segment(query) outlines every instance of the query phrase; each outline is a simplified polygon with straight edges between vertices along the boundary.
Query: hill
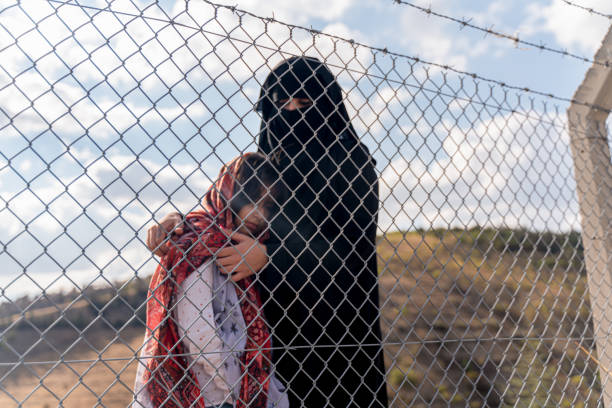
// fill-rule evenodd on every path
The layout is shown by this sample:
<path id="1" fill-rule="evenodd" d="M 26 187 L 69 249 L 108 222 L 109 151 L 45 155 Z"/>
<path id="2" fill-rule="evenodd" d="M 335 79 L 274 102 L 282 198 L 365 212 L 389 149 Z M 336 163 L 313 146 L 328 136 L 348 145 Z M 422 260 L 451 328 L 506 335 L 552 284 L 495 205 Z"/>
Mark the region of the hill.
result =
<path id="1" fill-rule="evenodd" d="M 591 317 L 580 237 L 578 233 L 560 234 L 474 228 L 470 230 L 441 230 L 391 233 L 378 238 L 378 247 L 382 321 L 388 379 L 388 391 L 394 407 L 458 406 L 597 406 L 600 390 L 596 364 L 585 354 L 593 351 Z M 142 342 L 147 279 L 135 279 L 88 289 L 82 294 L 77 292 L 48 294 L 38 299 L 23 298 L 13 304 L 3 304 L 0 310 L 1 343 L 0 362 L 13 362 L 24 352 L 26 361 L 46 361 L 41 364 L 2 367 L 0 405 L 10 407 L 27 398 L 24 406 L 57 406 L 60 400 L 65 407 L 102 403 L 107 406 L 123 406 L 129 402 L 135 367 L 133 358 Z M 53 363 L 63 355 L 63 363 Z"/>

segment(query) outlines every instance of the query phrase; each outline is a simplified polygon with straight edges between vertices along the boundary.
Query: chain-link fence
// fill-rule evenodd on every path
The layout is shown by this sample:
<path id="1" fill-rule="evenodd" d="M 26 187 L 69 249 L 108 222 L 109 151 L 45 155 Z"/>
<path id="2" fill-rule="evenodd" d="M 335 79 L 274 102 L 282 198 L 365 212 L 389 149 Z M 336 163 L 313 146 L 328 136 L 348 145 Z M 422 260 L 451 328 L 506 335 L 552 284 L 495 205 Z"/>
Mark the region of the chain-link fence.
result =
<path id="1" fill-rule="evenodd" d="M 242 153 L 262 149 L 262 137 L 287 124 L 287 134 L 298 134 L 285 112 L 318 113 L 325 118 L 315 132 L 333 136 L 317 157 L 307 156 L 310 171 L 280 174 L 287 182 L 288 201 L 299 200 L 301 214 L 262 271 L 276 268 L 277 286 L 269 286 L 270 272 L 259 272 L 256 284 L 238 291 L 232 307 L 243 312 L 233 322 L 212 299 L 231 283 L 211 264 L 191 275 L 211 278 L 203 286 L 171 276 L 175 291 L 168 304 L 158 301 L 179 325 L 179 336 L 188 347 L 163 352 L 185 357 L 181 381 L 198 384 L 207 407 L 225 401 L 238 405 L 244 395 L 228 378 L 261 380 L 248 369 L 244 339 L 251 335 L 246 303 L 264 313 L 273 344 L 256 343 L 259 355 L 272 348 L 268 370 L 278 380 L 258 389 L 283 407 L 283 385 L 291 403 L 349 398 L 355 406 L 379 406 L 372 396 L 385 386 L 390 406 L 601 406 L 602 368 L 596 352 L 566 112 L 546 103 L 542 95 L 359 43 L 207 2 L 51 1 L 4 2 L 0 11 L 0 216 L 1 265 L 0 398 L 1 406 L 124 406 L 141 392 L 135 384 L 140 360 L 148 370 L 143 345 L 148 308 L 154 308 L 160 292 L 147 292 L 159 259 L 146 246 L 147 230 L 169 213 L 197 211 L 223 165 Z M 308 84 L 296 75 L 299 91 L 280 96 L 260 91 L 279 62 L 303 54 L 324 62 L 341 87 L 340 100 L 327 96 L 333 82 Z M 379 192 L 377 228 L 371 229 L 376 210 L 368 212 L 366 226 L 354 225 L 377 188 L 371 179 L 363 195 L 336 193 L 337 202 L 324 203 L 328 188 L 363 184 L 370 161 L 358 159 L 363 144 L 374 160 Z M 203 320 L 182 327 L 178 299 L 188 300 Z M 242 348 L 227 351 L 227 335 L 217 333 L 228 321 L 236 324 Z M 268 155 L 291 169 L 301 155 L 285 147 Z M 291 238 L 313 224 L 317 229 L 301 236 L 301 250 L 291 249 Z M 203 342 L 191 341 L 198 326 L 213 330 Z M 340 163 L 326 166 L 334 145 L 342 147 Z M 251 287 L 262 293 L 261 304 L 248 302 Z M 269 118 L 260 103 L 268 96 L 274 112 Z M 369 237 L 375 238 L 376 254 L 368 257 Z M 591 290 L 610 291 L 601 282 L 591 282 Z M 238 362 L 239 369 L 232 378 L 227 364 Z M 381 344 L 385 367 L 375 361 Z M 334 108 L 329 116 L 320 107 L 329 102 Z M 167 407 L 185 404 L 168 397 Z M 303 384 L 326 389 L 304 391 Z M 329 244 L 319 251 L 317 238 Z M 325 374 L 309 378 L 314 368 Z M 204 290 L 187 297 L 188 289 Z"/>

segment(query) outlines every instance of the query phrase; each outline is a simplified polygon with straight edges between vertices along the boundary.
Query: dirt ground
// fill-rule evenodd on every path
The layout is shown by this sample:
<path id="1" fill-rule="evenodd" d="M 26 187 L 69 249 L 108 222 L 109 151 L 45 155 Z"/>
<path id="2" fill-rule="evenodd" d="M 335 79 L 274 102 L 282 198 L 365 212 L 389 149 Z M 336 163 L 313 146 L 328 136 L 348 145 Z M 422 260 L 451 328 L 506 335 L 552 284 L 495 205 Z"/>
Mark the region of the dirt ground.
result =
<path id="1" fill-rule="evenodd" d="M 136 363 L 133 359 L 134 353 L 142 344 L 142 330 L 137 330 L 128 330 L 122 337 L 122 341 L 117 340 L 99 354 L 84 345 L 78 345 L 75 351 L 68 354 L 64 363 L 33 365 L 10 374 L 2 384 L 0 395 L 0 408 L 10 408 L 19 406 L 26 407 L 48 408 L 60 406 L 69 408 L 102 407 L 125 407 L 132 401 L 132 388 L 136 371 Z M 36 360 L 40 358 L 49 357 L 52 353 L 39 353 Z M 93 360 L 88 362 L 70 362 L 76 360 Z M 28 360 L 35 361 L 32 355 Z"/>

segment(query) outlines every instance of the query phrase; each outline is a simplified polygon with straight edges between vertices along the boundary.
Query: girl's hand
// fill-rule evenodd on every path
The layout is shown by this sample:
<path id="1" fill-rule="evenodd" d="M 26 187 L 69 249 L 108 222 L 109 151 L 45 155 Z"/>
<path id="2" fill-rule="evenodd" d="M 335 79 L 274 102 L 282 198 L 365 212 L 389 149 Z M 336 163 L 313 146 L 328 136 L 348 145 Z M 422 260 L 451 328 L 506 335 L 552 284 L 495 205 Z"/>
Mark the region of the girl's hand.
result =
<path id="1" fill-rule="evenodd" d="M 237 281 L 254 274 L 260 271 L 268 262 L 268 257 L 266 251 L 266 247 L 257 240 L 244 234 L 223 229 L 227 235 L 237 243 L 220 249 L 216 254 L 216 262 L 221 272 L 225 274 L 231 274 L 232 281 Z"/>
<path id="2" fill-rule="evenodd" d="M 151 227 L 149 229 L 147 233 L 147 246 L 154 254 L 161 257 L 168 252 L 168 247 L 165 245 L 170 237 L 171 233 L 177 235 L 182 235 L 183 229 L 181 225 L 183 218 L 181 214 L 176 212 L 168 214 L 157 223 Z M 174 229 L 177 225 L 178 227 Z"/>

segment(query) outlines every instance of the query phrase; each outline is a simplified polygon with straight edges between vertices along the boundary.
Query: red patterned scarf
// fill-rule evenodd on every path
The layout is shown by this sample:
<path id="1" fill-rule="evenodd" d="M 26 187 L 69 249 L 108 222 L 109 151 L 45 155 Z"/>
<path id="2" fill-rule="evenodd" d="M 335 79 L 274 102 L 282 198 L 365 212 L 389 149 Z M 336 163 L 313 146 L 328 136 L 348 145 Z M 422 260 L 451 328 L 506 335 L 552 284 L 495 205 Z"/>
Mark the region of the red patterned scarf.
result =
<path id="1" fill-rule="evenodd" d="M 226 235 L 218 228 L 222 226 L 231 229 L 232 217 L 226 202 L 233 196 L 235 176 L 245 156 L 241 156 L 224 166 L 217 181 L 206 194 L 203 201 L 204 210 L 187 214 L 183 235 L 171 243 L 168 253 L 162 257 L 149 285 L 146 320 L 148 341 L 145 350 L 146 356 L 161 356 L 148 359 L 144 380 L 155 407 L 176 408 L 189 407 L 206 408 L 200 393 L 200 386 L 195 375 L 189 368 L 190 357 L 185 355 L 186 349 L 179 336 L 177 322 L 169 311 L 173 308 L 178 287 L 190 274 L 212 256 L 215 251 L 227 243 Z M 242 375 L 239 398 L 234 407 L 266 408 L 271 356 L 271 343 L 269 329 L 263 317 L 262 303 L 251 276 L 237 282 L 236 289 L 247 331 L 246 351 L 241 354 Z"/>

